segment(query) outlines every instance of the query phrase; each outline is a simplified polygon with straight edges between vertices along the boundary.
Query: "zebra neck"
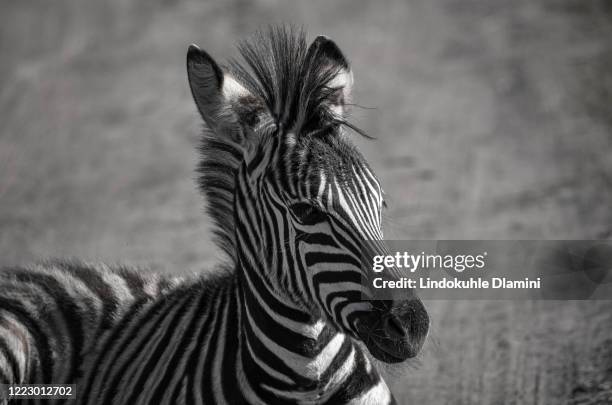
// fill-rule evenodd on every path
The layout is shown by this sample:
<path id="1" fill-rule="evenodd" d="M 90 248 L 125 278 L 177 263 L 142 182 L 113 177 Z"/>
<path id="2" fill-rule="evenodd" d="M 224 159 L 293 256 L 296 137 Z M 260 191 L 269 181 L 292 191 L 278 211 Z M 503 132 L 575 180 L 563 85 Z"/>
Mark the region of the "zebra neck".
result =
<path id="1" fill-rule="evenodd" d="M 265 372 L 276 377 L 290 385 L 296 384 L 302 387 L 318 387 L 327 374 L 331 373 L 341 366 L 342 362 L 353 348 L 353 343 L 349 337 L 339 332 L 320 318 L 297 307 L 288 300 L 280 297 L 271 290 L 260 277 L 248 271 L 237 271 L 239 293 L 242 298 L 241 303 L 242 353 L 247 353 L 250 361 L 245 362 L 249 372 Z"/>
<path id="2" fill-rule="evenodd" d="M 392 394 L 361 347 L 355 344 L 349 336 L 339 332 L 323 320 L 280 300 L 246 273 L 237 271 L 236 293 L 241 331 L 237 350 L 240 364 L 237 381 L 248 402 L 259 403 L 293 403 L 297 402 L 312 403 L 393 403 Z"/>

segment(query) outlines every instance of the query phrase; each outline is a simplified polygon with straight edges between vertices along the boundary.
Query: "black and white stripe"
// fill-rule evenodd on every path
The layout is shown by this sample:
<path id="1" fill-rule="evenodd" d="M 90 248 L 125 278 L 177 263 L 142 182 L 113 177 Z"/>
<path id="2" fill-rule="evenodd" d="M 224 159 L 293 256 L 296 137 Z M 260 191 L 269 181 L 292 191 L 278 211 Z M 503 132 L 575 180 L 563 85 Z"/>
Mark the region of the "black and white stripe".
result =
<path id="1" fill-rule="evenodd" d="M 0 383 L 73 383 L 78 380 L 81 367 L 87 354 L 93 350 L 97 340 L 118 323 L 130 309 L 157 299 L 172 290 L 180 283 L 178 279 L 168 279 L 124 267 L 112 267 L 63 261 L 46 263 L 27 268 L 23 267 L 3 268 L 0 272 Z"/>

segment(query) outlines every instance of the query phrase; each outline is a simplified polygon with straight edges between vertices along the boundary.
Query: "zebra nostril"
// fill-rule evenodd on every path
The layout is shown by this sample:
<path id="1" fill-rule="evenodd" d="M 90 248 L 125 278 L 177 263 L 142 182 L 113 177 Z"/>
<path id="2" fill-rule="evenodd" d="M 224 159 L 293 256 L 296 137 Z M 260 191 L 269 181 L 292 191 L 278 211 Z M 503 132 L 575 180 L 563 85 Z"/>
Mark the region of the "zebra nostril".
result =
<path id="1" fill-rule="evenodd" d="M 387 330 L 390 335 L 397 338 L 404 339 L 407 333 L 400 319 L 394 316 L 387 317 L 386 324 Z"/>

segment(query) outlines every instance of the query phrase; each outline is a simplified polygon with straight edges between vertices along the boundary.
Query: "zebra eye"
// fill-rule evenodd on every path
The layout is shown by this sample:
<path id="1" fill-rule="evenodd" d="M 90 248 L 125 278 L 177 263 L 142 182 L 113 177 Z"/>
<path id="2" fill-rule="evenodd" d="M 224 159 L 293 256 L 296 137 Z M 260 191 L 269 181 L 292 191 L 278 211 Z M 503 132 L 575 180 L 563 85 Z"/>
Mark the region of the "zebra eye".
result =
<path id="1" fill-rule="evenodd" d="M 291 211 L 301 224 L 310 225 L 318 223 L 323 221 L 326 219 L 326 215 L 319 209 L 315 206 L 311 204 L 307 203 L 300 202 L 293 204 L 289 207 Z"/>

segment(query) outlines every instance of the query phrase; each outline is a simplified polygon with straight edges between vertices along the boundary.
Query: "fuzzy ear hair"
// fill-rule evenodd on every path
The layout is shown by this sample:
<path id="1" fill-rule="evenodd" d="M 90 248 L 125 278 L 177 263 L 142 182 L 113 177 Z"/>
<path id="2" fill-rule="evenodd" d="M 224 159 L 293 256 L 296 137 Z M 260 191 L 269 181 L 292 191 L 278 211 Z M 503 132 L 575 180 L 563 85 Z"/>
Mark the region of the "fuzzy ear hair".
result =
<path id="1" fill-rule="evenodd" d="M 310 47 L 308 52 L 316 52 L 316 57 L 322 65 L 326 65 L 337 72 L 328 85 L 330 88 L 337 89 L 332 95 L 330 99 L 330 108 L 336 114 L 342 116 L 346 110 L 346 106 L 350 101 L 353 83 L 353 75 L 347 60 L 334 41 L 325 36 L 319 35 L 313 42 Z"/>
<path id="2" fill-rule="evenodd" d="M 187 54 L 187 66 L 188 80 L 192 95 L 199 111 L 206 124 L 219 136 L 228 136 L 236 142 L 242 142 L 244 137 L 244 128 L 253 124 L 262 108 L 261 103 L 256 102 L 255 98 L 238 82 L 232 77 L 221 69 L 211 56 L 197 46 L 192 44 L 189 48 Z"/>

